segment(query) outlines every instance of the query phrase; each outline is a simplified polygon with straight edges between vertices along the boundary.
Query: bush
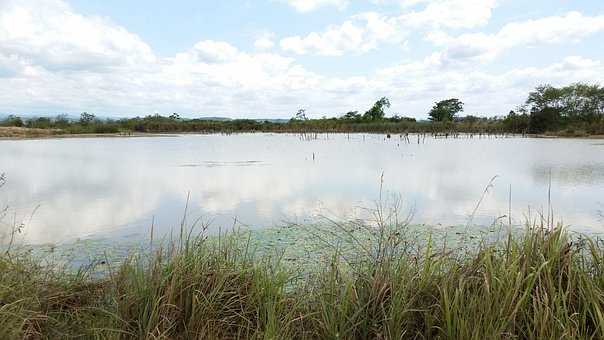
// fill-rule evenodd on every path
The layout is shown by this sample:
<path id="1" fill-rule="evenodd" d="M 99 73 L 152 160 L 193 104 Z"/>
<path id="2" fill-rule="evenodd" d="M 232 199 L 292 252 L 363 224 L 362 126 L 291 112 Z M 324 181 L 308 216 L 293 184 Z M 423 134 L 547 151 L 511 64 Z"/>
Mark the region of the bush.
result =
<path id="1" fill-rule="evenodd" d="M 116 125 L 110 124 L 112 125 L 107 124 L 103 124 L 101 125 L 95 125 L 94 128 L 94 133 L 101 134 L 115 133 L 119 133 L 120 131 L 118 126 Z"/>

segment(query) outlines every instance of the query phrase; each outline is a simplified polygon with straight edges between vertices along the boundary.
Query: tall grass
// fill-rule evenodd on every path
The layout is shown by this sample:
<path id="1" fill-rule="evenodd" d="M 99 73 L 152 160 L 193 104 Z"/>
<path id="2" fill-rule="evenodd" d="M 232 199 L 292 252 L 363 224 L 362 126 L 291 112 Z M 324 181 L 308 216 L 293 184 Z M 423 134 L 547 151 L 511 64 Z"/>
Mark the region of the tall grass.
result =
<path id="1" fill-rule="evenodd" d="M 74 272 L 40 266 L 31 254 L 11 252 L 0 257 L 0 339 L 30 338 L 177 339 L 556 339 L 604 339 L 604 247 L 600 242 L 584 237 L 573 237 L 561 226 L 530 224 L 520 233 L 508 234 L 502 240 L 477 242 L 472 248 L 453 248 L 432 239 L 412 237 L 406 222 L 397 220 L 389 214 L 378 213 L 371 223 L 350 224 L 342 222 L 326 225 L 323 233 L 317 231 L 318 237 L 326 242 L 338 240 L 347 246 L 332 245 L 330 256 L 317 258 L 313 267 L 301 268 L 286 264 L 278 254 L 258 253 L 242 235 L 223 236 L 219 238 L 190 237 L 154 250 L 152 255 L 134 256 L 115 268 L 102 261 L 106 274 L 100 278 L 87 275 L 91 270 Z"/>

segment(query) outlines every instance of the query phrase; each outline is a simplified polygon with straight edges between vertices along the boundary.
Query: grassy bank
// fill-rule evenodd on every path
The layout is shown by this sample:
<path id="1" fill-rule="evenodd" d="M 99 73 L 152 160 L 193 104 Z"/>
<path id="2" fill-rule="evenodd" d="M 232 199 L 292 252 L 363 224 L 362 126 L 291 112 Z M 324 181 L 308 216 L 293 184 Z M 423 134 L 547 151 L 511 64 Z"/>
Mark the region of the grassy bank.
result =
<path id="1" fill-rule="evenodd" d="M 0 136 L 27 137 L 44 134 L 51 135 L 126 135 L 145 133 L 234 133 L 263 132 L 284 133 L 387 133 L 397 134 L 416 133 L 434 134 L 470 133 L 493 134 L 516 133 L 504 128 L 498 121 L 485 119 L 479 121 L 465 122 L 421 122 L 385 119 L 377 121 L 360 121 L 332 118 L 281 122 L 261 121 L 246 119 L 219 121 L 200 119 L 180 119 L 158 116 L 148 116 L 141 118 L 134 118 L 114 120 L 97 120 L 85 123 L 77 121 L 65 121 L 47 118 L 32 119 L 16 127 L 11 125 L 11 121 L 4 122 L 0 121 Z"/>
<path id="2" fill-rule="evenodd" d="M 61 131 L 62 130 L 48 128 L 48 129 L 35 128 L 17 127 L 4 127 L 0 126 L 0 139 L 9 139 L 32 138 L 41 138 L 57 136 L 65 132 Z"/>
<path id="3" fill-rule="evenodd" d="M 192 238 L 155 250 L 153 256 L 134 256 L 116 267 L 101 258 L 95 265 L 76 272 L 42 266 L 30 253 L 13 252 L 0 256 L 0 339 L 37 338 L 118 338 L 223 339 L 227 338 L 278 339 L 547 339 L 555 338 L 594 339 L 604 338 L 604 245 L 589 239 L 570 238 L 564 229 L 532 226 L 524 232 L 495 241 L 481 242 L 472 248 L 452 247 L 425 239 L 410 238 L 403 225 L 383 226 L 371 230 L 366 239 L 348 231 L 346 237 L 335 237 L 347 245 L 331 247 L 332 251 L 313 258 L 312 268 L 286 263 L 280 253 L 258 252 L 240 235 L 210 239 L 202 237 Z M 91 275 L 100 268 L 104 275 Z"/>

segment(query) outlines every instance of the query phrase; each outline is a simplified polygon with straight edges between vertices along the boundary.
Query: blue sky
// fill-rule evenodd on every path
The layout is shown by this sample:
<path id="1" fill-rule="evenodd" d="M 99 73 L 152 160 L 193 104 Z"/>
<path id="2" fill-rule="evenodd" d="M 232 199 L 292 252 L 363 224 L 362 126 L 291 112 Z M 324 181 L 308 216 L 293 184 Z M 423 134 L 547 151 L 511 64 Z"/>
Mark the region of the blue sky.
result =
<path id="1" fill-rule="evenodd" d="M 299 108 L 306 108 L 312 116 L 334 115 L 351 110 L 364 110 L 380 97 L 388 96 L 393 104 L 390 113 L 423 118 L 434 101 L 456 96 L 466 103 L 466 113 L 488 116 L 505 114 L 523 101 L 528 91 L 541 83 L 560 85 L 578 81 L 603 83 L 604 75 L 604 2 L 599 0 L 291 0 L 222 1 L 24 0 L 0 0 L 0 112 L 37 115 L 74 114 L 85 111 L 105 116 L 126 116 L 178 112 L 187 117 L 212 116 L 263 118 L 288 118 Z"/>

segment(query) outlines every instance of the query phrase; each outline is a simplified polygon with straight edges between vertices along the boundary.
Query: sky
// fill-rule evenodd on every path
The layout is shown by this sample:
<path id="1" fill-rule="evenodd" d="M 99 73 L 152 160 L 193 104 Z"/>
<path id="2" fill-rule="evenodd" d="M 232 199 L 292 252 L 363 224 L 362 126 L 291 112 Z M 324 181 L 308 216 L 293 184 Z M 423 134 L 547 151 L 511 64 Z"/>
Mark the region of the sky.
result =
<path id="1" fill-rule="evenodd" d="M 78 114 L 85 111 L 108 117 L 127 117 L 178 112 L 182 117 L 288 118 L 303 107 L 311 117 L 333 116 L 356 110 L 363 112 L 381 97 L 388 97 L 392 104 L 387 114 L 424 118 L 435 101 L 456 97 L 465 103 L 465 113 L 481 116 L 503 115 L 522 104 L 530 90 L 541 84 L 564 85 L 576 82 L 604 84 L 604 0 L 225 0 L 219 1 L 185 0 L 0 0 L 0 113 L 28 115 Z"/>

